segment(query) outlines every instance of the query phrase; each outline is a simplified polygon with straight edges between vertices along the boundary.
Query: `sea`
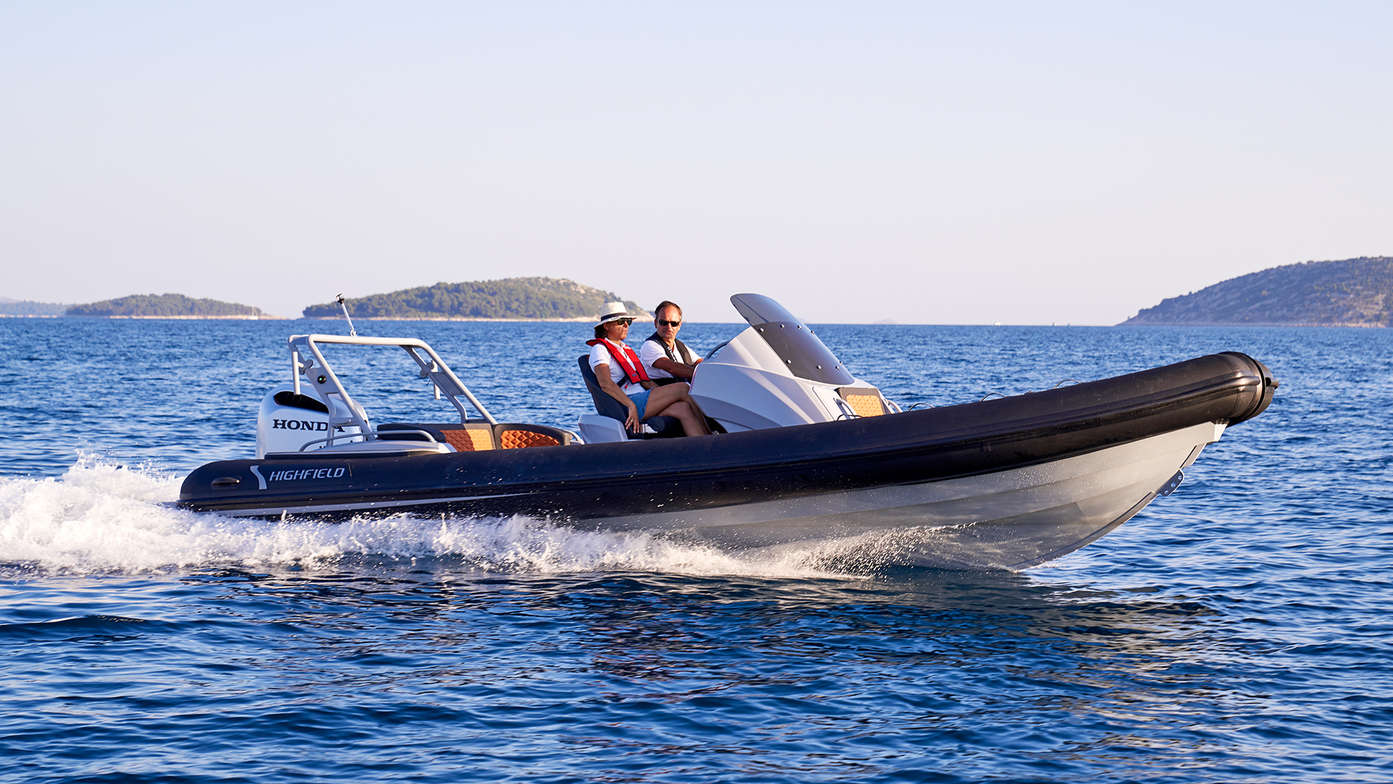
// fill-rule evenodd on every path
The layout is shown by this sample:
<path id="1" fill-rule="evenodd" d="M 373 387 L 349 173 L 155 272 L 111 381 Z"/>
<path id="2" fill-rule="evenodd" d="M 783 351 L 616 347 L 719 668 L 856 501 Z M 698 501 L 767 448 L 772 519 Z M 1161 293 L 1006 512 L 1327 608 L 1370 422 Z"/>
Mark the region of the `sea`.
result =
<path id="1" fill-rule="evenodd" d="M 1386 329 L 813 325 L 850 369 L 904 407 L 956 404 L 1126 373 L 1223 350 L 1243 351 L 1267 363 L 1282 385 L 1266 414 L 1231 428 L 1188 469 L 1182 486 L 1097 543 L 1025 572 L 928 570 L 829 555 L 818 543 L 769 556 L 636 535 L 573 530 L 541 519 L 396 518 L 339 523 L 241 520 L 173 509 L 183 475 L 205 461 L 253 455 L 255 412 L 264 393 L 289 381 L 288 335 L 348 330 L 342 321 L 0 319 L 0 612 L 0 781 L 9 782 L 1313 782 L 1393 782 L 1393 333 Z M 592 408 L 575 368 L 590 326 L 561 323 L 359 321 L 362 334 L 426 338 L 498 419 L 569 427 Z M 426 385 L 400 359 L 347 350 L 336 364 L 376 420 L 443 418 Z M 702 353 L 738 333 L 737 324 L 689 323 L 681 336 Z"/>

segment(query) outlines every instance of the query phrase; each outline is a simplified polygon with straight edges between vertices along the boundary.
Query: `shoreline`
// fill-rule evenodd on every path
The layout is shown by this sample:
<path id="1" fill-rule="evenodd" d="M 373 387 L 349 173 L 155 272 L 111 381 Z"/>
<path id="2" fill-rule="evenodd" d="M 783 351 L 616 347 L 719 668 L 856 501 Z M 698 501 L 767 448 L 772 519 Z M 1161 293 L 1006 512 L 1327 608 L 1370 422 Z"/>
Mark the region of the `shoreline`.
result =
<path id="1" fill-rule="evenodd" d="M 556 323 L 590 323 L 597 319 L 593 316 L 588 316 L 557 318 L 499 317 L 484 317 L 422 316 L 418 317 L 408 316 L 375 316 L 373 317 L 354 317 L 354 321 L 418 321 L 441 322 L 496 322 L 519 323 L 539 322 Z M 334 316 L 297 317 L 293 320 L 310 320 L 339 321 L 343 319 L 342 315 Z"/>
<path id="2" fill-rule="evenodd" d="M 64 314 L 59 318 L 93 318 L 116 319 L 149 320 L 270 320 L 277 318 L 269 315 L 140 315 L 126 314 L 114 315 L 71 315 Z"/>
<path id="3" fill-rule="evenodd" d="M 868 326 L 959 326 L 982 327 L 1103 328 L 1312 328 L 1393 329 L 1393 324 L 1363 323 L 1166 323 L 1066 324 L 1055 323 L 1047 324 L 940 324 L 925 322 L 818 322 L 822 324 L 842 324 Z M 342 316 L 291 317 L 268 315 L 87 315 L 71 316 L 64 314 L 12 314 L 0 313 L 0 319 L 57 319 L 164 320 L 196 321 L 205 320 L 230 321 L 313 321 L 336 322 L 342 321 Z M 546 318 L 527 318 L 374 316 L 353 318 L 355 322 L 462 322 L 497 323 L 591 323 L 594 317 Z M 692 322 L 694 323 L 727 324 L 740 324 L 734 321 Z"/>
<path id="4" fill-rule="evenodd" d="M 45 319 L 88 318 L 122 320 L 206 320 L 291 321 L 311 320 L 320 321 L 343 321 L 342 316 L 292 317 L 267 315 L 94 315 L 40 314 L 0 314 L 0 318 L 41 318 Z M 453 322 L 513 322 L 517 323 L 532 322 L 587 323 L 594 321 L 594 316 L 568 318 L 494 318 L 472 317 L 355 317 L 354 321 L 430 321 Z"/>

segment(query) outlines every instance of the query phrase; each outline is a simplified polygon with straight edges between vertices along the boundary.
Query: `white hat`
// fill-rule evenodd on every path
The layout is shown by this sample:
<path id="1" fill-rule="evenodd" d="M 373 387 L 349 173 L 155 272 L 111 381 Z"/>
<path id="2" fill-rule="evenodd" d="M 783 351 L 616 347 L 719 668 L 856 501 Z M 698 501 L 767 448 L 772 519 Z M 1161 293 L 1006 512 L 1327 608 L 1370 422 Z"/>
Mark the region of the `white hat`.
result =
<path id="1" fill-rule="evenodd" d="M 628 319 L 632 320 L 641 318 L 646 314 L 634 314 L 628 313 L 625 304 L 619 301 L 615 301 L 606 303 L 596 326 L 624 319 Z"/>

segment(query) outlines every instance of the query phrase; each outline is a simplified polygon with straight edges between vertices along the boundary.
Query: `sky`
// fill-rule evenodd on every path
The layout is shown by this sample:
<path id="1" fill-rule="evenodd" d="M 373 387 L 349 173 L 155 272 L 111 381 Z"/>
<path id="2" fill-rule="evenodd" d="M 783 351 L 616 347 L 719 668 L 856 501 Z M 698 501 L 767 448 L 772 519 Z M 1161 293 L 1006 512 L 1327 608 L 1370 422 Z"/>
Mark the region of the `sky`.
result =
<path id="1" fill-rule="evenodd" d="M 1166 298 L 1277 264 L 1393 254 L 1393 5 L 1386 2 L 949 3 L 333 2 L 80 3 L 19 0 L 0 4 L 0 297 L 70 303 L 165 291 L 249 304 L 289 317 L 311 304 L 443 282 L 526 276 L 566 277 L 644 304 L 676 299 L 692 321 L 736 321 L 727 296 L 748 290 L 772 296 L 808 322 L 1113 324 Z"/>

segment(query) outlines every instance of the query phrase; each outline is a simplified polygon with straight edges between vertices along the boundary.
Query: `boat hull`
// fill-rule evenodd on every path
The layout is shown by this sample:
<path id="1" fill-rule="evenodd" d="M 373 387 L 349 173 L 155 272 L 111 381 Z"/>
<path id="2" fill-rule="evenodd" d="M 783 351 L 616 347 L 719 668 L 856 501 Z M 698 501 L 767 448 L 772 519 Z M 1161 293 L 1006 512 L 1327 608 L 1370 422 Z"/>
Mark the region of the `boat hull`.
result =
<path id="1" fill-rule="evenodd" d="M 1262 364 L 1241 354 L 1219 354 L 1127 376 L 1010 398 L 868 418 L 695 438 L 438 455 L 346 456 L 303 454 L 207 464 L 190 475 L 181 492 L 181 506 L 239 516 L 340 518 L 401 513 L 489 517 L 522 514 L 589 528 L 654 531 L 745 548 L 855 539 L 886 554 L 886 562 L 940 566 L 1023 568 L 1077 549 L 1133 516 L 1223 428 L 1259 414 L 1269 403 L 1276 384 Z"/>
<path id="2" fill-rule="evenodd" d="M 1205 446 L 1218 440 L 1225 427 L 1206 423 L 1077 456 L 1028 467 L 965 477 L 751 503 L 709 509 L 660 512 L 592 520 L 595 527 L 620 531 L 658 531 L 741 549 L 822 542 L 829 557 L 844 554 L 856 561 L 941 568 L 986 568 L 1023 569 L 1057 558 L 1092 542 L 1128 520 L 1178 480 L 1177 472 L 1194 462 Z"/>

